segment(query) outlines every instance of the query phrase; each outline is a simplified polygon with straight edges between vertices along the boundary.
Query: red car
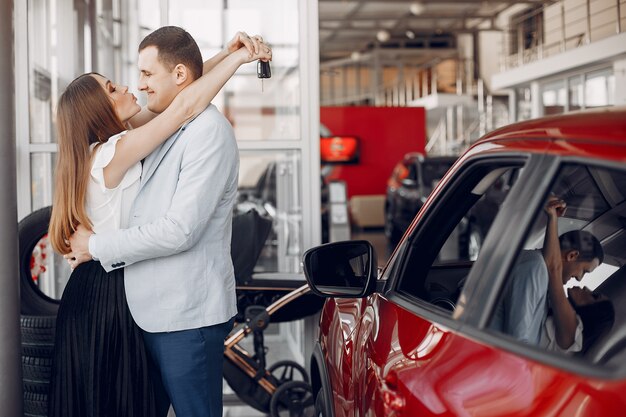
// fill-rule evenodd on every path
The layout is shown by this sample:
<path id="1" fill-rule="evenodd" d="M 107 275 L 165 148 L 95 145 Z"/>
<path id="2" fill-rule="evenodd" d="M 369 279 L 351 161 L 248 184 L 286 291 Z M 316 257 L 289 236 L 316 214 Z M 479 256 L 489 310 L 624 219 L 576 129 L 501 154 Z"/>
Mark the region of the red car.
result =
<path id="1" fill-rule="evenodd" d="M 311 379 L 318 414 L 326 417 L 363 416 L 626 416 L 626 201 L 626 108 L 616 108 L 557 116 L 515 124 L 489 133 L 460 157 L 430 195 L 383 269 L 376 268 L 374 248 L 366 241 L 336 242 L 312 248 L 304 254 L 304 272 L 313 291 L 328 298 L 321 313 L 318 341 L 311 359 Z M 558 221 L 559 233 L 575 230 L 590 231 L 602 245 L 604 262 L 576 284 L 609 296 L 615 312 L 610 322 L 584 322 L 582 351 L 568 353 L 552 350 L 542 343 L 524 342 L 495 326 L 494 314 L 503 303 L 518 256 L 543 246 L 546 221 L 544 206 L 551 193 L 567 201 L 567 211 Z M 491 208 L 494 217 L 476 260 L 459 259 L 455 230 L 464 217 L 494 187 L 501 187 L 505 177 L 510 187 L 499 191 L 504 197 Z"/>

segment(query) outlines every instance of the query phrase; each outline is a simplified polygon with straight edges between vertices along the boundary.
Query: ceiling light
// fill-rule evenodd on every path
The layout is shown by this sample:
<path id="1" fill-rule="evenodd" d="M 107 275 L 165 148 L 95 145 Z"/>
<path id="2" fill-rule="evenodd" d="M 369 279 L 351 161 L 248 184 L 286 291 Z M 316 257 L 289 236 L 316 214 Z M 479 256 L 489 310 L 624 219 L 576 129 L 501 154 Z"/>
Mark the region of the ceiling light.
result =
<path id="1" fill-rule="evenodd" d="M 421 3 L 419 2 L 415 2 L 411 4 L 409 8 L 410 11 L 413 15 L 418 16 L 422 14 L 425 10 L 425 6 Z"/>
<path id="2" fill-rule="evenodd" d="M 380 42 L 385 42 L 389 40 L 391 36 L 390 37 L 390 33 L 386 30 L 381 30 L 377 32 L 376 37 Z"/>
<path id="3" fill-rule="evenodd" d="M 358 51 L 353 51 L 350 56 L 353 61 L 359 61 L 361 57 L 361 53 Z"/>
<path id="4" fill-rule="evenodd" d="M 414 32 L 410 30 L 407 30 L 405 33 L 406 37 L 410 39 L 415 39 L 416 36 Z"/>

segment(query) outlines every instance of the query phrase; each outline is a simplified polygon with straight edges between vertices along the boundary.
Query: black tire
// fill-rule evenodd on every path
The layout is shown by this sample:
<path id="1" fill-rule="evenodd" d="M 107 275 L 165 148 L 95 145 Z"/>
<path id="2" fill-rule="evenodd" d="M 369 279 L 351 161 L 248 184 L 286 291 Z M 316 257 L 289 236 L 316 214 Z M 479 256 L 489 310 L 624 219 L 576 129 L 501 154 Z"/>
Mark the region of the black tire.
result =
<path id="1" fill-rule="evenodd" d="M 48 413 L 48 397 L 46 394 L 42 394 L 25 392 L 23 397 L 24 401 L 24 417 L 47 417 Z"/>
<path id="2" fill-rule="evenodd" d="M 396 227 L 394 223 L 393 216 L 390 210 L 386 210 L 385 218 L 384 233 L 388 240 L 388 243 L 391 248 L 395 248 L 399 242 L 402 237 L 403 233 Z"/>
<path id="3" fill-rule="evenodd" d="M 23 384 L 24 392 L 47 394 L 49 390 L 49 386 L 51 373 L 52 360 L 49 358 L 45 358 L 22 356 L 22 366 Z"/>
<path id="4" fill-rule="evenodd" d="M 274 393 L 270 403 L 270 415 L 273 417 L 311 417 L 315 416 L 315 407 L 311 385 L 302 381 L 291 381 L 280 385 Z"/>
<path id="5" fill-rule="evenodd" d="M 327 413 L 327 411 L 326 401 L 323 389 L 320 389 L 317 395 L 315 402 L 315 415 L 318 417 L 327 417 L 331 416 Z"/>
<path id="6" fill-rule="evenodd" d="M 309 383 L 309 377 L 307 372 L 304 367 L 296 362 L 289 360 L 284 360 L 282 361 L 278 361 L 268 368 L 268 370 L 276 379 L 279 385 L 292 381 L 297 380 L 303 381 Z M 300 374 L 300 378 L 294 378 L 294 371 Z"/>
<path id="7" fill-rule="evenodd" d="M 21 324 L 22 355 L 26 357 L 50 358 L 54 347 L 56 316 L 21 316 L 20 320 Z"/>
<path id="8" fill-rule="evenodd" d="M 44 294 L 35 284 L 32 279 L 30 269 L 31 258 L 33 250 L 42 237 L 47 234 L 51 212 L 51 207 L 45 207 L 30 214 L 20 221 L 18 225 L 19 245 L 19 266 L 21 302 L 21 313 L 29 315 L 55 315 L 58 310 L 59 301 L 51 298 Z"/>

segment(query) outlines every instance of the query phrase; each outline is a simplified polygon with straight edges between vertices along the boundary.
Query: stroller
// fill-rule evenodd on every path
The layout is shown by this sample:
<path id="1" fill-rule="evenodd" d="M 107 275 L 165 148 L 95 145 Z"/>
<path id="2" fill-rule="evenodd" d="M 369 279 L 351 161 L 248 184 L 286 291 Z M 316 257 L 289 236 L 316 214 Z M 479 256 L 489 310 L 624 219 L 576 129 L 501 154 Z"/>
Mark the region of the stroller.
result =
<path id="1" fill-rule="evenodd" d="M 279 361 L 266 368 L 266 348 L 264 342 L 264 331 L 271 322 L 281 322 L 297 320 L 319 312 L 324 302 L 322 298 L 312 293 L 303 279 L 283 279 L 265 279 L 256 278 L 253 274 L 254 267 L 272 227 L 272 220 L 261 216 L 255 209 L 233 217 L 233 230 L 231 250 L 237 283 L 237 292 L 238 314 L 235 321 L 240 325 L 225 341 L 224 366 L 224 377 L 229 385 L 240 399 L 252 407 L 262 412 L 269 413 L 274 417 L 288 415 L 292 417 L 314 415 L 314 400 L 307 372 L 300 364 L 287 360 Z M 239 343 L 252 333 L 254 353 L 247 352 Z"/>

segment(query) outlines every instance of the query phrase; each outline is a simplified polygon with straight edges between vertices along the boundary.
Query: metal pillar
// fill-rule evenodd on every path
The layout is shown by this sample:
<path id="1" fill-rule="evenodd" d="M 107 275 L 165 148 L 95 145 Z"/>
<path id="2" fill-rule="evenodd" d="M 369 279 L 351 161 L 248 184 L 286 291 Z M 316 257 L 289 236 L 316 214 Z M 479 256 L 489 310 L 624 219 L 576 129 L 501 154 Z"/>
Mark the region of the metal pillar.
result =
<path id="1" fill-rule="evenodd" d="M 20 356 L 20 328 L 19 321 L 20 311 L 19 276 L 18 266 L 16 180 L 15 161 L 16 155 L 14 129 L 14 88 L 15 84 L 14 69 L 14 45 L 13 0 L 1 0 L 0 5 L 0 62 L 4 63 L 5 75 L 0 78 L 0 90 L 5 93 L 0 95 L 0 194 L 4 199 L 0 214 L 0 284 L 0 352 L 0 413 L 7 416 L 23 416 L 22 403 L 21 363 Z"/>

